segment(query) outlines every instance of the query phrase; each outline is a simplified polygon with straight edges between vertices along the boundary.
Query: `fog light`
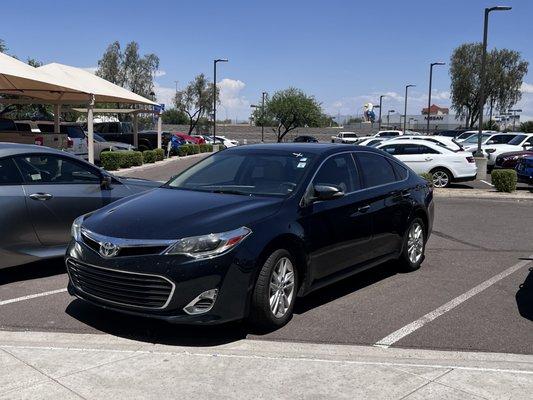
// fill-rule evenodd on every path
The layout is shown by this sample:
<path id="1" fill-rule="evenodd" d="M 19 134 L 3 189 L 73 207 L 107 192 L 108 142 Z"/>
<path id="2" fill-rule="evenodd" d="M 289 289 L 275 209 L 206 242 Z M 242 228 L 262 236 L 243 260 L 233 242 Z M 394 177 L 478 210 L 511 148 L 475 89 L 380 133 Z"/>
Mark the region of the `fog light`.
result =
<path id="1" fill-rule="evenodd" d="M 211 310 L 216 300 L 218 293 L 218 289 L 211 289 L 200 294 L 187 305 L 183 309 L 187 314 L 192 315 L 196 315 L 205 313 Z"/>

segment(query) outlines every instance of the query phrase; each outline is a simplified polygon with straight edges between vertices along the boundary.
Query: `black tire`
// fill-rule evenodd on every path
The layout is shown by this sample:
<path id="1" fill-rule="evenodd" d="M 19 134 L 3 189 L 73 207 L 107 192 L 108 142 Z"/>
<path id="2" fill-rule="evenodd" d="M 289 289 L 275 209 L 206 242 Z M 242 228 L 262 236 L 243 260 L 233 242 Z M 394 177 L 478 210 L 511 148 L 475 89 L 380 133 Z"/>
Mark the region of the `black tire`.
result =
<path id="1" fill-rule="evenodd" d="M 453 177 L 453 176 L 450 171 L 444 168 L 439 167 L 432 170 L 431 171 L 433 186 L 439 188 L 443 188 L 450 187 L 448 186 L 452 183 Z"/>
<path id="2" fill-rule="evenodd" d="M 400 270 L 404 272 L 411 272 L 419 269 L 425 257 L 426 233 L 426 227 L 422 219 L 417 217 L 412 220 L 409 224 L 407 229 L 403 240 L 402 251 L 399 261 Z M 410 232 L 414 229 L 413 227 L 418 225 L 421 229 L 422 241 L 422 245 L 421 254 L 418 260 L 414 261 L 410 258 L 409 253 L 409 238 Z"/>
<path id="3" fill-rule="evenodd" d="M 253 291 L 251 302 L 250 313 L 247 319 L 251 325 L 263 331 L 268 331 L 282 327 L 291 319 L 294 307 L 298 285 L 298 273 L 294 259 L 290 253 L 284 249 L 279 249 L 272 252 L 265 261 L 262 266 Z M 270 284 L 274 270 L 277 265 L 283 258 L 287 258 L 291 263 L 293 267 L 294 284 L 290 304 L 283 316 L 279 317 L 275 316 L 270 306 Z"/>

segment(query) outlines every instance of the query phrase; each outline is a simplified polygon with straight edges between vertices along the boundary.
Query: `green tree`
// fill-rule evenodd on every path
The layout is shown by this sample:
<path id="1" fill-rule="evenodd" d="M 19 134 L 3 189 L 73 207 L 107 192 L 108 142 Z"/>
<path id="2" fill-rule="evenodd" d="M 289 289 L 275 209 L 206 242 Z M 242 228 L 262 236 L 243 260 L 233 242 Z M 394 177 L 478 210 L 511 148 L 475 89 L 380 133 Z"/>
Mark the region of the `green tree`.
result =
<path id="1" fill-rule="evenodd" d="M 274 132 L 276 133 L 278 142 L 281 142 L 287 133 L 299 127 L 316 127 L 320 125 L 323 120 L 323 113 L 320 105 L 313 96 L 306 95 L 302 90 L 291 87 L 287 89 L 276 92 L 265 106 L 266 118 L 275 122 Z"/>
<path id="2" fill-rule="evenodd" d="M 171 108 L 167 110 L 165 110 L 162 114 L 162 122 L 166 124 L 179 125 L 183 125 L 189 123 L 189 120 L 187 114 L 175 108 Z"/>
<path id="3" fill-rule="evenodd" d="M 127 89 L 137 94 L 147 98 L 153 98 L 154 84 L 154 76 L 159 67 L 159 58 L 153 53 L 140 56 L 138 43 L 134 42 L 129 42 L 123 52 L 119 42 L 116 41 L 109 45 L 102 57 L 98 62 L 98 67 L 96 75 Z"/>
<path id="4" fill-rule="evenodd" d="M 193 79 L 183 90 L 177 92 L 174 99 L 174 103 L 177 110 L 186 114 L 188 118 L 189 128 L 188 134 L 192 133 L 198 125 L 199 121 L 203 118 L 208 117 L 212 111 L 213 99 L 213 84 L 208 82 L 208 81 L 204 74 L 200 74 Z M 217 100 L 219 96 L 219 90 L 217 87 Z"/>
<path id="5" fill-rule="evenodd" d="M 8 49 L 6 45 L 4 40 L 0 39 L 0 53 L 6 53 Z"/>
<path id="6" fill-rule="evenodd" d="M 482 49 L 481 43 L 468 43 L 460 46 L 453 51 L 450 63 L 451 91 L 452 108 L 461 116 L 466 118 L 467 127 L 473 127 L 479 119 L 480 110 L 479 106 L 480 72 Z M 522 59 L 520 53 L 512 50 L 505 49 L 499 50 L 495 49 L 487 53 L 485 97 L 491 106 L 503 113 L 519 101 L 521 96 L 520 87 L 528 69 L 528 62 Z"/>
<path id="7" fill-rule="evenodd" d="M 533 133 L 533 121 L 527 121 L 520 124 L 520 131 L 522 132 L 529 133 Z"/>

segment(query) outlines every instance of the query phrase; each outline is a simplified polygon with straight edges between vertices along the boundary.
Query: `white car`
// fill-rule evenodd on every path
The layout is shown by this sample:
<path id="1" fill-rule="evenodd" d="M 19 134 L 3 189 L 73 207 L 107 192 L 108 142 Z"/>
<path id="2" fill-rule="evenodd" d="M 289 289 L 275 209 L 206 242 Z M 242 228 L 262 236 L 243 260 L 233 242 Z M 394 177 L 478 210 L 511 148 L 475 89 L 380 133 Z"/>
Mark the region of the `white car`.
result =
<path id="1" fill-rule="evenodd" d="M 331 137 L 331 142 L 334 143 L 347 143 L 354 144 L 359 142 L 361 138 L 354 132 L 340 132 L 336 135 Z"/>
<path id="2" fill-rule="evenodd" d="M 385 139 L 372 137 L 369 137 L 357 143 L 357 145 L 375 147 L 385 141 Z"/>
<path id="3" fill-rule="evenodd" d="M 238 146 L 239 145 L 239 141 L 229 139 L 223 136 L 215 136 L 215 139 L 221 142 L 226 148 Z"/>
<path id="4" fill-rule="evenodd" d="M 533 133 L 528 134 L 522 133 L 515 133 L 516 136 L 510 141 L 506 144 L 487 145 L 484 150 L 487 155 L 487 162 L 489 169 L 494 166 L 497 156 L 503 153 L 533 149 Z"/>
<path id="5" fill-rule="evenodd" d="M 466 131 L 459 135 L 455 138 L 457 142 L 461 143 L 475 135 L 477 136 L 478 132 L 477 130 L 468 130 L 470 131 Z M 489 130 L 484 130 L 483 129 L 482 134 L 495 134 L 500 132 Z"/>
<path id="6" fill-rule="evenodd" d="M 407 135 L 403 136 L 390 139 L 389 142 L 400 140 L 423 140 L 431 142 L 445 147 L 453 151 L 464 151 L 464 148 L 451 137 L 437 136 L 416 136 Z"/>
<path id="7" fill-rule="evenodd" d="M 498 133 L 494 134 L 488 133 L 482 133 L 482 139 L 481 143 L 483 151 L 486 145 L 506 144 L 508 143 L 517 136 L 517 133 Z M 461 142 L 465 150 L 473 153 L 477 150 L 478 144 L 478 135 L 474 134 L 467 139 Z"/>
<path id="8" fill-rule="evenodd" d="M 463 151 L 453 151 L 438 144 L 423 140 L 399 140 L 387 141 L 377 146 L 377 148 L 387 152 L 400 160 L 410 167 L 416 174 L 427 173 L 431 173 L 434 186 L 440 188 L 449 186 L 450 183 L 455 182 L 471 181 L 476 179 L 477 169 L 474 158 L 470 153 Z"/>
<path id="9" fill-rule="evenodd" d="M 404 136 L 404 132 L 400 130 L 382 130 L 373 135 L 374 137 L 389 138 L 400 136 Z"/>

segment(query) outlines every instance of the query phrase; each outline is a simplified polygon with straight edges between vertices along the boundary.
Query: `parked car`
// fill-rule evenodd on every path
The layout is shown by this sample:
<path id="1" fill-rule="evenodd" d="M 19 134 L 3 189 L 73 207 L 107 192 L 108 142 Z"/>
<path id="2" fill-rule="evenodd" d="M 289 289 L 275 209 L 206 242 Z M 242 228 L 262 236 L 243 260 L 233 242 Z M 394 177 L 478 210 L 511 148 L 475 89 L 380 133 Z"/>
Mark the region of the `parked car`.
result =
<path id="1" fill-rule="evenodd" d="M 484 150 L 487 155 L 487 160 L 488 170 L 491 170 L 494 166 L 497 157 L 501 154 L 514 151 L 533 150 L 533 134 L 517 133 L 515 138 L 514 138 L 506 144 L 498 144 L 486 146 Z"/>
<path id="2" fill-rule="evenodd" d="M 318 143 L 319 141 L 315 137 L 307 135 L 301 135 L 303 136 L 299 136 L 294 139 L 293 142 L 300 143 Z"/>
<path id="3" fill-rule="evenodd" d="M 453 182 L 458 182 L 471 181 L 476 179 L 477 169 L 474 159 L 470 153 L 462 151 L 453 151 L 446 148 L 444 146 L 423 140 L 395 140 L 385 142 L 377 146 L 377 148 L 389 153 L 403 162 L 419 174 L 429 172 L 432 176 L 434 186 L 440 188 L 447 187 Z"/>
<path id="4" fill-rule="evenodd" d="M 94 158 L 95 162 L 100 162 L 101 153 L 107 151 L 131 151 L 135 150 L 135 147 L 131 145 L 119 142 L 111 142 L 107 141 L 98 134 L 94 133 Z"/>
<path id="5" fill-rule="evenodd" d="M 198 136 L 193 136 L 180 132 L 172 132 L 172 134 L 179 137 L 185 141 L 190 144 L 202 144 L 206 143 L 205 139 L 201 136 L 197 135 Z"/>
<path id="6" fill-rule="evenodd" d="M 340 132 L 336 135 L 331 137 L 331 143 L 349 143 L 353 144 L 359 141 L 359 136 L 354 132 Z"/>
<path id="7" fill-rule="evenodd" d="M 467 131 L 466 129 L 457 129 L 455 130 L 446 130 L 438 131 L 434 133 L 434 136 L 442 136 L 447 137 L 456 138 L 463 133 Z"/>
<path id="8" fill-rule="evenodd" d="M 462 142 L 474 136 L 478 137 L 477 136 L 479 132 L 476 130 L 470 130 L 464 132 L 455 138 L 457 142 L 461 143 Z M 484 130 L 483 129 L 482 134 L 492 134 L 499 133 L 496 131 L 488 130 Z"/>
<path id="9" fill-rule="evenodd" d="M 533 186 L 533 156 L 527 156 L 518 160 L 516 167 L 517 176 L 518 182 L 525 183 Z"/>
<path id="10" fill-rule="evenodd" d="M 67 142 L 67 135 L 60 133 L 41 133 L 35 121 L 13 121 L 12 119 L 4 118 L 0 118 L 0 143 L 3 142 L 39 145 L 63 150 L 63 149 L 67 150 L 69 145 L 73 146 L 73 142 Z"/>
<path id="11" fill-rule="evenodd" d="M 134 145 L 133 123 L 129 122 L 101 122 L 94 124 L 94 132 L 99 134 L 103 138 L 108 141 L 114 141 Z M 157 131 L 151 130 L 146 130 L 138 132 L 138 148 L 140 151 L 156 149 L 158 144 Z M 162 145 L 164 149 L 169 141 L 162 139 Z"/>
<path id="12" fill-rule="evenodd" d="M 40 146 L 9 143 L 0 143 L 0 207 L 2 211 L 0 215 L 0 268 L 22 264 L 40 259 L 63 256 L 70 237 L 70 226 L 75 218 L 82 214 L 93 211 L 123 197 L 151 189 L 161 184 L 154 182 L 116 177 L 68 153 Z"/>
<path id="13" fill-rule="evenodd" d="M 121 201 L 90 214 L 79 217 L 73 224 L 73 239 L 66 254 L 66 263 L 69 275 L 68 293 L 99 306 L 121 312 L 179 323 L 215 324 L 247 318 L 260 327 L 275 328 L 284 325 L 291 317 L 296 299 L 328 284 L 388 260 L 398 259 L 406 271 L 416 270 L 423 263 L 425 246 L 433 224 L 433 194 L 431 186 L 402 163 L 385 153 L 368 147 L 284 143 L 241 146 L 217 152 L 189 168 L 160 188 Z"/>
<path id="14" fill-rule="evenodd" d="M 375 134 L 374 137 L 389 138 L 400 136 L 404 135 L 404 132 L 400 130 L 382 130 L 384 131 L 380 131 Z"/>
<path id="15" fill-rule="evenodd" d="M 516 165 L 521 158 L 528 156 L 533 156 L 533 150 L 525 150 L 521 151 L 518 151 L 505 153 L 501 154 L 496 157 L 495 163 L 493 169 L 515 169 Z"/>
<path id="16" fill-rule="evenodd" d="M 215 136 L 215 139 L 219 141 L 227 148 L 234 147 L 239 145 L 239 141 L 226 138 L 225 136 Z"/>
<path id="17" fill-rule="evenodd" d="M 442 136 L 417 136 L 405 135 L 389 139 L 389 142 L 400 140 L 421 140 L 428 141 L 447 148 L 453 151 L 464 151 L 464 149 L 460 143 L 456 142 L 453 138 Z"/>
<path id="18" fill-rule="evenodd" d="M 81 125 L 74 123 L 60 123 L 60 133 L 67 136 L 67 146 L 64 150 L 79 157 L 86 159 L 88 158 L 88 145 L 84 130 Z M 54 134 L 54 123 L 49 121 L 41 121 L 36 123 L 37 127 L 42 134 L 43 144 L 44 146 L 44 137 L 48 134 Z"/>
<path id="19" fill-rule="evenodd" d="M 370 138 L 363 140 L 362 141 L 357 143 L 357 145 L 375 147 L 380 144 L 386 139 L 370 137 Z"/>
<path id="20" fill-rule="evenodd" d="M 495 134 L 487 133 L 482 133 L 482 152 L 487 145 L 506 144 L 508 143 L 518 135 L 515 133 L 499 133 Z M 467 139 L 461 142 L 465 150 L 473 153 L 477 151 L 478 145 L 478 135 L 472 135 Z"/>

